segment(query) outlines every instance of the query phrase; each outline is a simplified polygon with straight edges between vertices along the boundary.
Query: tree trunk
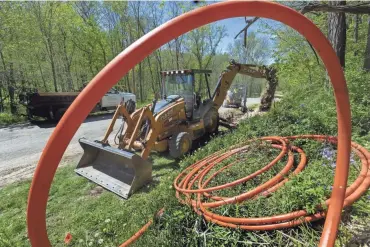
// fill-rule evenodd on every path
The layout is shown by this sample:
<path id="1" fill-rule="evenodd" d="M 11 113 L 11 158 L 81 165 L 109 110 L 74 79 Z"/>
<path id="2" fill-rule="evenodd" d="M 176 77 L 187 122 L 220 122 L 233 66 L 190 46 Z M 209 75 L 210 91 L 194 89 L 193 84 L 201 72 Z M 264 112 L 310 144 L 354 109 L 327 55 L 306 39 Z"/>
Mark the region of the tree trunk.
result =
<path id="1" fill-rule="evenodd" d="M 58 92 L 57 84 L 56 73 L 55 67 L 54 56 L 52 53 L 50 56 L 50 59 L 51 65 L 53 80 L 55 92 Z"/>
<path id="2" fill-rule="evenodd" d="M 139 82 L 140 92 L 139 90 L 140 96 L 140 100 L 142 103 L 144 99 L 143 98 L 143 84 L 142 80 L 143 82 L 142 71 L 142 64 L 140 61 L 139 66 Z"/>
<path id="3" fill-rule="evenodd" d="M 364 63 L 363 67 L 366 71 L 370 71 L 370 18 L 368 18 L 368 27 L 367 40 L 365 52 L 364 57 Z"/>
<path id="4" fill-rule="evenodd" d="M 148 65 L 150 72 L 151 78 L 150 78 L 153 94 L 154 96 L 156 92 L 154 83 L 153 80 L 154 82 L 154 77 L 152 69 L 150 60 L 150 56 L 148 56 L 147 59 Z"/>
<path id="5" fill-rule="evenodd" d="M 312 1 L 312 3 L 309 3 L 304 6 L 300 11 L 303 15 L 309 12 L 316 12 L 320 11 L 327 12 L 344 13 L 355 14 L 370 14 L 370 9 L 368 4 L 366 3 L 360 3 L 360 1 L 357 1 L 357 4 L 351 4 L 347 5 L 343 4 L 337 4 L 337 5 L 322 3 L 316 3 L 319 1 Z"/>
<path id="6" fill-rule="evenodd" d="M 42 12 L 40 3 L 39 2 L 36 6 L 36 17 L 38 21 L 39 28 L 42 34 L 44 39 L 43 41 L 49 58 L 51 67 L 54 86 L 55 92 L 58 92 L 56 73 L 54 54 L 53 40 L 52 31 L 53 28 L 52 23 L 54 14 L 53 9 L 53 5 L 52 3 L 49 7 L 49 15 L 44 17 L 43 19 L 42 14 Z"/>
<path id="7" fill-rule="evenodd" d="M 341 66 L 344 68 L 345 66 L 345 60 L 346 38 L 346 18 L 345 13 L 341 13 L 329 12 L 328 15 L 328 38 L 331 43 L 333 48 L 337 55 L 340 61 Z M 328 2 L 329 6 L 337 6 L 346 5 L 345 1 L 330 1 Z"/>
<path id="8" fill-rule="evenodd" d="M 270 110 L 275 93 L 278 84 L 278 80 L 276 76 L 276 69 L 272 68 L 266 68 L 266 78 L 267 82 L 266 86 L 266 90 L 264 94 L 261 98 L 261 103 L 259 109 L 261 111 L 266 111 Z"/>
<path id="9" fill-rule="evenodd" d="M 197 58 L 199 69 L 203 69 L 203 63 L 202 58 L 201 56 L 197 56 Z M 200 93 L 201 87 L 203 84 L 203 78 L 204 77 L 200 76 L 200 79 L 198 83 L 198 90 Z"/>
<path id="10" fill-rule="evenodd" d="M 25 89 L 26 83 L 26 81 L 25 76 L 23 72 L 23 68 L 21 66 L 20 69 L 20 73 L 21 79 L 22 91 L 24 87 Z"/>
<path id="11" fill-rule="evenodd" d="M 2 50 L 0 48 L 0 57 L 2 62 L 4 74 L 3 72 L 3 83 L 2 83 L 4 86 L 4 93 L 6 90 L 6 84 L 9 85 L 9 76 L 7 74 L 7 69 L 6 64 Z M 3 98 L 1 92 L 1 87 L 0 89 L 0 111 L 1 113 L 4 109 L 4 105 L 3 103 L 6 97 L 5 95 L 3 100 Z"/>
<path id="12" fill-rule="evenodd" d="M 70 58 L 68 57 L 67 42 L 67 35 L 65 31 L 61 28 L 60 28 L 63 39 L 63 60 L 64 68 L 66 73 L 67 81 L 67 87 L 68 91 L 70 91 L 74 90 L 73 81 L 72 77 L 71 68 L 72 58 L 74 50 L 73 49 L 72 54 Z"/>
<path id="13" fill-rule="evenodd" d="M 161 90 L 163 90 L 162 83 L 162 78 L 160 72 L 161 71 L 162 71 L 160 67 L 158 66 L 160 66 L 159 63 L 154 63 L 156 64 L 156 68 L 155 73 L 157 77 L 157 85 L 159 89 L 159 91 L 161 95 L 162 96 L 164 92 Z"/>
<path id="14" fill-rule="evenodd" d="M 39 59 L 37 59 L 37 61 L 39 69 L 43 83 L 45 92 L 46 92 L 48 91 L 46 83 L 43 72 L 41 66 Z"/>
<path id="15" fill-rule="evenodd" d="M 355 18 L 354 24 L 355 22 L 354 29 L 354 42 L 357 44 L 358 43 L 359 31 L 360 17 L 357 13 L 354 18 Z M 358 54 L 358 50 L 357 45 L 355 48 L 354 55 L 357 56 Z"/>
<path id="16" fill-rule="evenodd" d="M 136 29 L 137 39 L 139 39 L 141 35 L 141 31 L 143 31 L 144 34 L 144 31 L 141 25 L 140 20 L 140 2 L 137 2 L 136 18 L 136 22 L 137 26 Z M 140 101 L 143 102 L 143 83 L 142 68 L 142 64 L 140 61 L 139 66 L 139 74 L 138 78 L 139 82 L 139 87 Z"/>
<path id="17" fill-rule="evenodd" d="M 135 66 L 132 70 L 132 80 L 133 84 L 132 89 L 132 93 L 136 95 L 136 89 L 135 74 Z"/>
<path id="18" fill-rule="evenodd" d="M 14 74 L 13 63 L 10 63 L 10 72 L 9 79 L 8 90 L 10 102 L 10 109 L 12 114 L 15 114 L 16 112 L 16 106 L 14 100 L 14 96 L 15 90 L 14 85 L 15 87 L 15 81 Z"/>
<path id="19" fill-rule="evenodd" d="M 126 90 L 129 92 L 132 92 L 129 81 L 129 71 L 126 76 L 124 78 L 126 86 Z"/>
<path id="20" fill-rule="evenodd" d="M 171 42 L 168 42 L 167 45 L 168 45 L 169 59 L 171 59 L 170 62 L 171 65 L 174 64 L 174 59 L 173 61 L 174 57 L 172 50 Z"/>
<path id="21" fill-rule="evenodd" d="M 70 66 L 67 66 L 66 69 L 67 83 L 68 87 L 68 91 L 73 91 L 74 89 L 73 81 L 70 69 Z"/>
<path id="22" fill-rule="evenodd" d="M 56 74 L 55 64 L 54 57 L 54 51 L 53 42 L 52 31 L 53 11 L 53 7 L 51 4 L 49 7 L 49 15 L 44 17 L 42 16 L 42 12 L 40 3 L 35 4 L 35 14 L 38 22 L 39 28 L 43 37 L 43 42 L 45 46 L 46 51 L 49 58 L 51 67 L 54 86 L 55 92 L 58 92 Z"/>
<path id="23" fill-rule="evenodd" d="M 4 111 L 3 102 L 2 92 L 2 88 L 0 86 L 0 112 L 3 112 Z"/>
<path id="24" fill-rule="evenodd" d="M 176 69 L 178 70 L 180 69 L 179 60 L 180 55 L 181 51 L 181 44 L 179 38 L 176 38 L 175 41 L 176 58 Z"/>
<path id="25" fill-rule="evenodd" d="M 360 17 L 357 13 L 355 16 L 355 20 L 354 35 L 354 39 L 355 43 L 358 43 L 358 33 L 359 27 Z"/>
<path id="26" fill-rule="evenodd" d="M 160 74 L 161 71 L 163 71 L 162 62 L 161 54 L 161 50 L 159 48 L 158 50 L 154 52 L 157 61 L 156 66 L 156 73 L 158 80 L 157 79 L 159 89 L 160 89 L 161 94 L 162 96 L 164 92 L 162 92 L 163 87 L 162 86 L 162 78 Z"/>
<path id="27" fill-rule="evenodd" d="M 101 41 L 99 41 L 99 45 L 103 53 L 103 58 L 104 66 L 107 65 L 107 57 L 105 49 Z"/>

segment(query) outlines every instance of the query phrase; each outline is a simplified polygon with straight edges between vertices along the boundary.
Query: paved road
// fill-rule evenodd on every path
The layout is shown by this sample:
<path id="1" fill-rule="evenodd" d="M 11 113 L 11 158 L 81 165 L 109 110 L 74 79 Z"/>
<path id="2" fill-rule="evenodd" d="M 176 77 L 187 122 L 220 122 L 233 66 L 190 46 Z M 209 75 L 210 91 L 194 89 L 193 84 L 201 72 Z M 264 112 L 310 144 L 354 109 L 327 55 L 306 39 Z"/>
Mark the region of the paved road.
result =
<path id="1" fill-rule="evenodd" d="M 47 123 L 38 123 L 34 124 L 26 124 L 4 128 L 0 128 L 0 187 L 13 182 L 22 180 L 31 177 L 45 145 L 55 127 L 55 124 Z M 111 112 L 110 114 L 95 116 L 91 116 L 82 124 L 72 140 L 65 153 L 62 160 L 61 165 L 66 164 L 77 163 L 83 150 L 78 143 L 79 138 L 84 137 L 91 140 L 102 139 L 108 125 L 112 116 Z M 259 102 L 259 98 L 248 98 L 247 102 L 247 106 L 250 106 Z M 229 110 L 238 110 L 233 108 L 223 109 L 221 107 L 220 112 L 226 112 Z"/>
<path id="2" fill-rule="evenodd" d="M 42 122 L 34 124 L 26 124 L 4 128 L 0 128 L 0 187 L 9 183 L 31 177 L 45 145 L 48 139 L 55 128 L 55 124 L 49 123 Z M 91 116 L 82 124 L 69 145 L 63 157 L 62 164 L 68 162 L 76 162 L 82 152 L 82 149 L 78 143 L 78 138 L 85 137 L 91 140 L 102 139 L 103 136 L 113 114 L 103 114 L 105 115 Z"/>
<path id="3" fill-rule="evenodd" d="M 261 98 L 247 98 L 246 106 L 249 107 L 253 105 L 261 103 L 260 102 Z"/>

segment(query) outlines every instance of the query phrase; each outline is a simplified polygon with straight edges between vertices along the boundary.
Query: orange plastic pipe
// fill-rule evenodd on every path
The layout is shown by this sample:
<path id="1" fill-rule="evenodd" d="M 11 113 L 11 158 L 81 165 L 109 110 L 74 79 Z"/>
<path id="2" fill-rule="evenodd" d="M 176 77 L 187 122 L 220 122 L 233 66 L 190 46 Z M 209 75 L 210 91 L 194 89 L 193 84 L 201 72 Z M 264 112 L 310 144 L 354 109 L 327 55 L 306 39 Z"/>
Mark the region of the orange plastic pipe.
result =
<path id="1" fill-rule="evenodd" d="M 271 142 L 271 147 L 281 149 L 284 155 L 288 154 L 288 161 L 285 167 L 275 176 L 264 183 L 249 191 L 233 197 L 221 197 L 213 194 L 214 191 L 233 187 L 254 177 L 268 170 L 274 165 L 281 155 L 281 153 L 271 162 L 266 166 L 244 177 L 225 184 L 206 188 L 207 184 L 219 174 L 237 163 L 244 162 L 247 158 L 237 157 L 237 160 L 225 165 L 225 159 L 237 156 L 249 149 L 251 140 L 219 151 L 189 166 L 177 176 L 173 183 L 176 190 L 176 196 L 181 203 L 191 205 L 195 212 L 203 216 L 206 220 L 225 227 L 236 228 L 247 230 L 273 230 L 297 226 L 305 222 L 311 222 L 325 217 L 326 213 L 323 209 L 323 205 L 316 205 L 317 212 L 310 215 L 304 210 L 300 210 L 283 214 L 257 218 L 235 217 L 225 216 L 210 212 L 208 208 L 226 205 L 227 204 L 237 204 L 240 202 L 235 198 L 241 198 L 245 193 L 251 196 L 242 198 L 242 202 L 248 199 L 254 199 L 260 196 L 267 196 L 281 187 L 288 181 L 291 176 L 282 176 L 291 170 L 292 166 L 292 152 L 298 153 L 300 157 L 300 162 L 291 175 L 295 175 L 302 171 L 307 163 L 307 159 L 303 150 L 297 147 L 288 144 L 288 140 L 305 139 L 313 139 L 319 141 L 325 141 L 333 144 L 337 144 L 336 137 L 320 135 L 301 135 L 299 136 L 277 137 L 264 137 L 259 139 Z M 361 159 L 361 170 L 356 179 L 350 186 L 346 188 L 344 207 L 349 206 L 367 191 L 370 186 L 370 172 L 369 168 L 370 160 L 370 152 L 356 143 L 352 142 L 352 151 Z M 148 228 L 153 223 L 150 220 L 147 224 L 121 246 L 128 246 L 139 238 Z M 217 165 L 223 165 L 218 170 L 209 175 L 210 171 Z M 211 205 L 215 203 L 209 200 L 218 201 L 219 205 Z M 324 203 L 330 206 L 330 198 Z M 199 182 L 196 188 L 192 189 L 196 182 Z M 202 201 L 202 197 L 207 197 L 206 201 Z M 273 144 L 279 141 L 281 145 Z M 185 196 L 186 200 L 183 200 L 181 195 Z M 207 175 L 208 178 L 203 181 Z"/>
<path id="2" fill-rule="evenodd" d="M 204 216 L 206 220 L 225 227 L 236 228 L 248 230 L 271 230 L 292 227 L 303 223 L 320 219 L 326 216 L 326 212 L 323 211 L 321 205 L 317 205 L 318 212 L 310 216 L 305 210 L 300 210 L 284 214 L 255 218 L 241 218 L 221 215 L 212 212 L 207 208 L 212 208 L 229 204 L 237 204 L 243 195 L 251 195 L 247 197 L 244 196 L 243 201 L 261 196 L 265 196 L 282 186 L 290 177 L 279 176 L 285 173 L 289 160 L 286 166 L 274 177 L 253 189 L 233 197 L 220 197 L 207 193 L 214 191 L 219 190 L 220 186 L 206 188 L 206 185 L 219 173 L 233 165 L 236 162 L 226 165 L 219 163 L 224 160 L 244 151 L 248 146 L 243 147 L 233 147 L 223 152 L 219 152 L 215 155 L 208 156 L 201 161 L 190 166 L 178 175 L 174 182 L 174 186 L 176 190 L 176 195 L 180 202 L 191 205 L 196 213 Z M 361 161 L 362 167 L 356 180 L 346 189 L 344 206 L 349 206 L 367 191 L 370 186 L 370 172 L 369 168 L 370 160 L 370 152 L 356 143 L 352 142 L 352 148 Z M 281 140 L 310 139 L 321 141 L 327 141 L 336 145 L 338 140 L 334 137 L 316 135 L 301 135 L 303 136 L 281 137 Z M 303 150 L 297 147 L 288 145 L 288 148 L 300 154 L 301 160 L 292 174 L 297 174 L 303 169 L 307 162 L 306 156 Z M 213 167 L 219 164 L 225 165 L 221 169 L 208 176 L 208 174 Z M 238 179 L 233 182 L 222 185 L 222 188 L 230 188 L 238 184 L 235 182 L 243 179 Z M 285 147 L 279 145 L 271 144 L 271 147 L 283 149 Z M 258 173 L 261 171 L 266 171 L 265 167 L 253 173 Z M 330 206 L 332 202 L 328 199 L 325 204 Z M 197 181 L 199 183 L 193 190 L 192 188 Z M 263 137 L 264 140 L 273 139 L 270 137 Z M 186 200 L 181 199 L 181 194 L 185 196 Z M 203 201 L 202 196 L 207 197 L 207 200 Z M 252 174 L 242 178 L 245 179 L 249 178 Z M 204 181 L 202 180 L 207 176 L 209 177 Z M 265 191 L 257 195 L 261 190 Z M 209 199 L 217 202 L 209 202 Z M 219 157 L 219 159 L 214 158 Z"/>
<path id="3" fill-rule="evenodd" d="M 294 10 L 276 3 L 264 1 L 228 1 L 214 4 L 191 11 L 171 20 L 148 33 L 131 45 L 109 63 L 88 85 L 79 95 L 67 111 L 55 129 L 44 149 L 34 174 L 29 194 L 27 214 L 28 235 L 32 246 L 50 246 L 46 228 L 46 209 L 49 190 L 58 165 L 70 141 L 80 125 L 102 96 L 132 68 L 155 50 L 171 40 L 198 27 L 220 20 L 233 17 L 255 16 L 277 20 L 293 28 L 303 35 L 314 47 L 326 67 L 334 89 L 338 123 L 338 149 L 337 164 L 332 195 L 326 221 L 319 246 L 333 246 L 338 228 L 347 180 L 350 148 L 351 126 L 351 120 L 349 98 L 344 76 L 338 59 L 329 42 L 319 29 L 308 19 Z"/>

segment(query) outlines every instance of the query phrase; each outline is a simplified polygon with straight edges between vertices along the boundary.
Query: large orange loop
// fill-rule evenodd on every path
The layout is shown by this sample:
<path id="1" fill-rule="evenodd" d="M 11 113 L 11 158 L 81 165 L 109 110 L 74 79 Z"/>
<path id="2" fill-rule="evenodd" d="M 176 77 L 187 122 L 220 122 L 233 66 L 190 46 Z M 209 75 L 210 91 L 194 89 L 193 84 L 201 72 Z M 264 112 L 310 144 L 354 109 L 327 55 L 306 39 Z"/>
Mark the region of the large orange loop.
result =
<path id="1" fill-rule="evenodd" d="M 28 233 L 32 246 L 50 246 L 46 228 L 46 209 L 49 190 L 58 165 L 70 141 L 80 125 L 102 96 L 130 70 L 147 56 L 166 43 L 182 34 L 209 23 L 219 20 L 234 17 L 255 16 L 277 20 L 293 28 L 303 35 L 312 45 L 318 53 L 326 67 L 334 89 L 338 122 L 338 147 L 337 164 L 331 200 L 320 244 L 322 246 L 333 246 L 336 236 L 343 204 L 348 173 L 351 131 L 351 120 L 349 98 L 344 76 L 338 59 L 329 42 L 319 29 L 308 19 L 299 13 L 287 7 L 275 3 L 264 1 L 229 1 L 214 4 L 191 11 L 169 21 L 145 35 L 131 45 L 108 64 L 88 85 L 79 95 L 67 111 L 53 132 L 45 148 L 37 166 L 32 182 L 29 194 L 27 214 Z"/>

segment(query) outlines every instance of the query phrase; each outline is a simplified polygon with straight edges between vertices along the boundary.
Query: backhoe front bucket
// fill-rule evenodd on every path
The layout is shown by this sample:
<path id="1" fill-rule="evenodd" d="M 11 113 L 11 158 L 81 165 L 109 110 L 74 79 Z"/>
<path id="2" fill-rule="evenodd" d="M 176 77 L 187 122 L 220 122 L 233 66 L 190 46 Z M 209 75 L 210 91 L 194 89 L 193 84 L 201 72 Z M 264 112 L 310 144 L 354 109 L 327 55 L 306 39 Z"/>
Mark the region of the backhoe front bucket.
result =
<path id="1" fill-rule="evenodd" d="M 96 183 L 109 190 L 126 199 L 133 193 L 152 180 L 152 164 L 148 161 L 136 154 L 96 142 L 81 138 L 79 142 L 84 151 L 84 153 L 75 170 L 76 173 Z"/>

